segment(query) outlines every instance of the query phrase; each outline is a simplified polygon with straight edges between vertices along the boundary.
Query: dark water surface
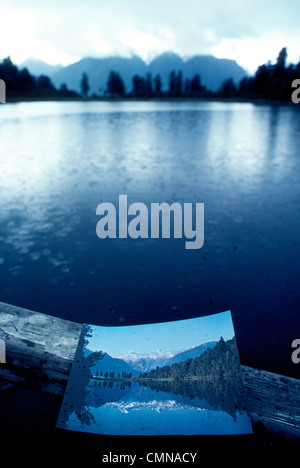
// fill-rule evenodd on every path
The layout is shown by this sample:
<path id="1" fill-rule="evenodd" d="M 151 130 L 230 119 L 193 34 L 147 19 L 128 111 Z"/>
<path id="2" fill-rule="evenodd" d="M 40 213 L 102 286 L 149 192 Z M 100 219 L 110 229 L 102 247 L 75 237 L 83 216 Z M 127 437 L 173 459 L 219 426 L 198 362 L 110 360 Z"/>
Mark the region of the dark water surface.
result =
<path id="1" fill-rule="evenodd" d="M 263 105 L 220 103 L 119 103 L 76 102 L 72 103 L 32 103 L 8 104 L 0 107 L 0 301 L 77 321 L 103 325 L 135 324 L 180 319 L 228 310 L 232 312 L 241 360 L 244 364 L 297 376 L 298 368 L 291 360 L 291 342 L 299 336 L 299 321 L 300 147 L 300 113 L 296 107 L 274 107 Z M 205 241 L 202 250 L 185 250 L 184 239 L 99 239 L 96 235 L 96 206 L 107 201 L 117 204 L 119 194 L 128 194 L 128 203 L 143 202 L 149 206 L 151 202 L 203 202 L 205 206 Z"/>

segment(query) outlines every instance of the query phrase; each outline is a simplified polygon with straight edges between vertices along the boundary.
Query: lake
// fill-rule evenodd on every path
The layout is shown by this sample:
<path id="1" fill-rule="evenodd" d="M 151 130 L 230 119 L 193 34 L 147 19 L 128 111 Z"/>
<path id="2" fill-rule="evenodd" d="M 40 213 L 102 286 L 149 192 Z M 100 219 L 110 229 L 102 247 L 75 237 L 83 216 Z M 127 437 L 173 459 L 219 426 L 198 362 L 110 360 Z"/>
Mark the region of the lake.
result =
<path id="1" fill-rule="evenodd" d="M 117 435 L 217 435 L 248 434 L 252 432 L 251 421 L 245 412 L 241 411 L 230 412 L 230 408 L 216 407 L 202 398 L 194 397 L 193 398 L 155 388 L 155 381 L 150 385 L 141 385 L 136 382 L 130 382 L 130 384 L 106 382 L 90 381 L 82 410 L 76 406 L 76 411 L 66 410 L 66 418 L 63 417 L 64 409 L 62 409 L 60 422 L 57 427 L 71 430 L 102 434 Z"/>
<path id="2" fill-rule="evenodd" d="M 300 114 L 297 106 L 274 106 L 245 103 L 187 102 L 43 102 L 0 105 L 0 301 L 76 321 L 104 325 L 125 325 L 183 319 L 231 309 L 241 360 L 244 364 L 296 376 L 296 367 L 291 360 L 291 342 L 295 339 L 299 316 L 299 250 Z M 186 251 L 183 239 L 99 239 L 96 234 L 96 207 L 103 202 L 118 203 L 119 194 L 127 194 L 129 203 L 176 202 L 205 203 L 205 237 L 203 249 Z"/>

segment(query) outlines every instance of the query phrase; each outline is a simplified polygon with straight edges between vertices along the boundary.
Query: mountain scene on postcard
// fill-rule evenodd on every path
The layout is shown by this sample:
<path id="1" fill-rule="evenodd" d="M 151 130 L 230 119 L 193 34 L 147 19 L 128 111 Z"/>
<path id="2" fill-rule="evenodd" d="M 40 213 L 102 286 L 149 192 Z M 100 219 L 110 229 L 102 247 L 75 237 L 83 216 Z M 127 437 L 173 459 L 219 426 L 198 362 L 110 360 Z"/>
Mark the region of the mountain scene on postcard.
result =
<path id="1" fill-rule="evenodd" d="M 73 390 L 67 393 L 59 421 L 59 427 L 80 431 L 107 434 L 147 435 L 194 434 L 234 434 L 251 432 L 251 423 L 245 411 L 243 390 L 237 346 L 230 319 L 230 313 L 222 313 L 212 317 L 167 323 L 144 325 L 133 327 L 98 327 L 86 325 L 78 349 L 69 383 Z M 205 335 L 210 341 L 201 341 Z"/>

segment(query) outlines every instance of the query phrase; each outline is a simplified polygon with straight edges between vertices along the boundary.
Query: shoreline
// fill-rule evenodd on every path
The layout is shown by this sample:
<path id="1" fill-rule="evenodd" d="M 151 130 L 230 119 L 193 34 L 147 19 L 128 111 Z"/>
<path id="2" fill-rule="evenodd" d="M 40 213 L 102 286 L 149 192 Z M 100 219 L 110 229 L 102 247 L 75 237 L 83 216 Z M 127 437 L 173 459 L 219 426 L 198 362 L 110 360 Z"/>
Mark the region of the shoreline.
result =
<path id="1" fill-rule="evenodd" d="M 174 381 L 177 379 L 171 378 L 160 378 L 162 379 L 154 378 L 138 378 L 140 377 L 125 378 L 119 377 L 121 378 L 116 377 L 112 378 L 108 377 L 96 376 L 92 376 L 92 380 L 104 381 L 123 382 L 135 382 L 150 381 L 154 382 L 169 381 Z M 188 379 L 191 380 L 193 379 Z"/>
<path id="2" fill-rule="evenodd" d="M 212 102 L 227 103 L 245 103 L 259 105 L 268 105 L 276 107 L 279 106 L 290 106 L 297 107 L 297 105 L 288 101 L 275 101 L 264 99 L 259 99 L 231 98 L 221 98 L 216 97 L 204 98 L 180 97 L 173 97 L 169 96 L 161 97 L 141 97 L 141 98 L 132 96 L 116 97 L 93 97 L 83 98 L 79 96 L 77 97 L 67 98 L 56 98 L 58 97 L 49 98 L 45 97 L 41 98 L 11 98 L 7 99 L 5 104 L 36 102 L 119 102 L 161 102 L 184 103 L 208 103 Z"/>

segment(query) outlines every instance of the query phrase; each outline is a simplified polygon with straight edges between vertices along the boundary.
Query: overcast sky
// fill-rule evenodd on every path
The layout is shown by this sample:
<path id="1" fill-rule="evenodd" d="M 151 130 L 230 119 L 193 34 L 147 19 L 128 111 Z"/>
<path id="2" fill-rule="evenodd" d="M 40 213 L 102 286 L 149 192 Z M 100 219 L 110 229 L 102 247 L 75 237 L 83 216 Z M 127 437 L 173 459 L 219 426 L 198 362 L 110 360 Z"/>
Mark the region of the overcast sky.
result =
<path id="1" fill-rule="evenodd" d="M 129 55 L 136 54 L 147 60 L 164 51 L 173 51 L 185 57 L 197 54 L 212 54 L 216 56 L 235 59 L 250 72 L 256 71 L 257 66 L 269 60 L 274 61 L 283 45 L 288 48 L 288 61 L 298 62 L 300 58 L 299 0 L 150 0 L 52 0 L 47 2 L 38 0 L 0 0 L 1 23 L 0 32 L 0 59 L 10 55 L 14 63 L 20 63 L 30 56 L 34 56 L 53 64 L 61 63 L 65 65 L 76 61 L 85 56 Z"/>

